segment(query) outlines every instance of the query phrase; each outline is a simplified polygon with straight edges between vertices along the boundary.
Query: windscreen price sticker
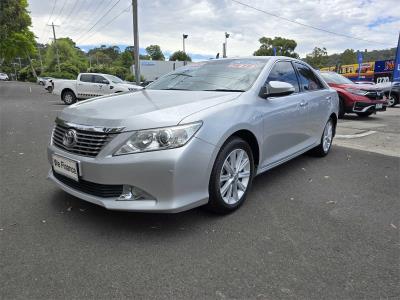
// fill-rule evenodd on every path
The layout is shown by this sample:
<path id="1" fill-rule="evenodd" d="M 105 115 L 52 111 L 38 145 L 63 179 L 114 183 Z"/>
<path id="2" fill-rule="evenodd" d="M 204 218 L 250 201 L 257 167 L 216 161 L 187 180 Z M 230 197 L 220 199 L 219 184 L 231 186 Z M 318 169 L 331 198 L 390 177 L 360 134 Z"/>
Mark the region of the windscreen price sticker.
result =
<path id="1" fill-rule="evenodd" d="M 52 155 L 52 160 L 53 170 L 58 173 L 65 176 L 75 180 L 75 181 L 79 181 L 78 172 L 78 164 L 77 162 L 57 155 Z"/>

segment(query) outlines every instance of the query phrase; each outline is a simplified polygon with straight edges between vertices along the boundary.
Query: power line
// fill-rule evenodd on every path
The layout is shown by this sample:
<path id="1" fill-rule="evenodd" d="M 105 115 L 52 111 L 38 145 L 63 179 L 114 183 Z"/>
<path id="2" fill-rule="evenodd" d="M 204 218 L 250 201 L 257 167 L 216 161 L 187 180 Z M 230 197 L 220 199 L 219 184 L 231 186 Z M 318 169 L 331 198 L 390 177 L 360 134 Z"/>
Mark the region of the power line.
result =
<path id="1" fill-rule="evenodd" d="M 57 15 L 56 19 L 52 22 L 56 22 L 60 17 L 62 13 L 67 2 L 67 0 L 64 0 L 64 2 L 61 9 Z"/>
<path id="2" fill-rule="evenodd" d="M 120 12 L 118 15 L 114 16 L 114 18 L 113 18 L 108 22 L 101 27 L 93 34 L 87 37 L 87 39 L 89 39 L 94 36 L 101 32 L 102 28 L 103 29 L 113 22 L 124 13 L 129 11 L 129 10 L 131 6 L 131 3 L 130 5 L 121 11 Z"/>
<path id="3" fill-rule="evenodd" d="M 335 32 L 325 29 L 310 25 L 293 20 L 290 19 L 258 8 L 236 0 L 231 0 L 231 1 L 241 5 L 255 10 L 274 17 L 299 25 L 310 28 L 316 30 L 331 34 L 347 38 L 352 39 L 373 43 L 384 45 L 388 45 L 387 44 L 375 41 L 365 39 L 340 33 Z"/>
<path id="4" fill-rule="evenodd" d="M 66 15 L 65 20 L 68 20 L 72 13 L 75 9 L 78 3 L 78 0 L 75 0 L 74 4 L 73 4 L 72 8 L 69 12 L 67 16 Z M 61 20 L 64 21 L 64 20 L 65 19 Z"/>
<path id="5" fill-rule="evenodd" d="M 43 33 L 44 34 L 48 24 L 50 20 L 53 15 L 54 11 L 57 1 L 58 0 L 54 0 L 54 2 L 51 13 L 47 21 L 44 26 L 44 28 L 40 37 L 41 38 L 43 37 Z"/>
<path id="6" fill-rule="evenodd" d="M 87 31 L 79 37 L 78 37 L 76 41 L 80 40 L 83 37 L 93 29 L 103 18 L 109 14 L 109 12 L 122 0 L 117 0 L 117 2 L 109 9 L 107 11 L 104 15 L 100 17 L 94 25 Z"/>
<path id="7" fill-rule="evenodd" d="M 95 8 L 91 13 L 89 18 L 87 19 L 82 18 L 82 21 L 77 23 L 78 24 L 74 24 L 73 29 L 72 31 L 71 29 L 69 35 L 73 37 L 74 36 L 81 33 L 82 29 L 82 24 L 90 24 L 93 22 L 92 21 L 96 20 L 99 15 L 101 14 L 101 9 L 99 12 L 99 8 L 103 6 L 105 0 L 100 0 L 100 2 L 99 3 L 93 2 L 91 3 L 97 4 Z M 106 4 L 103 8 L 106 9 L 111 2 L 107 3 Z"/>

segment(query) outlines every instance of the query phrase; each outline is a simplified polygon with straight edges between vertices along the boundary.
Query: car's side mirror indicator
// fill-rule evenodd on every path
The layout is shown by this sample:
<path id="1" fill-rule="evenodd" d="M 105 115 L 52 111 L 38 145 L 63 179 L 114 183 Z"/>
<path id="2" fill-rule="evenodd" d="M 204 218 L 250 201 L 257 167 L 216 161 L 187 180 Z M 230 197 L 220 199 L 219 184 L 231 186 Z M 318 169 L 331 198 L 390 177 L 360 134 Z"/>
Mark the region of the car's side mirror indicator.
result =
<path id="1" fill-rule="evenodd" d="M 289 83 L 280 81 L 270 81 L 264 85 L 260 92 L 260 96 L 263 98 L 276 97 L 286 96 L 291 94 L 295 92 L 295 89 L 293 85 Z"/>

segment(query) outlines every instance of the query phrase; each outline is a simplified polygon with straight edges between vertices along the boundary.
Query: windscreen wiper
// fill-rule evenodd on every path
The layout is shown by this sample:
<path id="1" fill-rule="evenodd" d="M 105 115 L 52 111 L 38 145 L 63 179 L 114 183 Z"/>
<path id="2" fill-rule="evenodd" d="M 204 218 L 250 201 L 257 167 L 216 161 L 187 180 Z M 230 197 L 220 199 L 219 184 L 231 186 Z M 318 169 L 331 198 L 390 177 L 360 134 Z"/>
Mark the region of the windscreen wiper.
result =
<path id="1" fill-rule="evenodd" d="M 210 89 L 206 90 L 202 90 L 205 91 L 215 91 L 230 92 L 245 92 L 245 90 L 237 89 Z"/>
<path id="2" fill-rule="evenodd" d="M 163 89 L 160 90 L 187 90 L 189 89 L 175 88 L 167 88 Z"/>

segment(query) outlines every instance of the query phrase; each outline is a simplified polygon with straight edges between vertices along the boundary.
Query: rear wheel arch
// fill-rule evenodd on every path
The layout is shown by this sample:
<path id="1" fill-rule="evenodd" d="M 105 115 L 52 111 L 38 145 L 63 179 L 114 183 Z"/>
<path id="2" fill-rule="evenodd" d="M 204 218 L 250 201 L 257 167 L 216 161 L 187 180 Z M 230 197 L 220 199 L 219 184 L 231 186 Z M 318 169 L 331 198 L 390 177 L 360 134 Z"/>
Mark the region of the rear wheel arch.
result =
<path id="1" fill-rule="evenodd" d="M 330 120 L 331 118 L 333 122 L 333 135 L 334 137 L 336 133 L 336 129 L 338 118 L 338 116 L 334 113 L 333 112 L 330 116 Z"/>

